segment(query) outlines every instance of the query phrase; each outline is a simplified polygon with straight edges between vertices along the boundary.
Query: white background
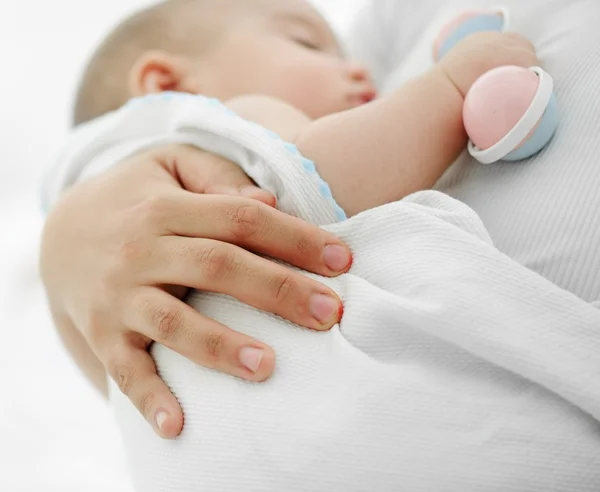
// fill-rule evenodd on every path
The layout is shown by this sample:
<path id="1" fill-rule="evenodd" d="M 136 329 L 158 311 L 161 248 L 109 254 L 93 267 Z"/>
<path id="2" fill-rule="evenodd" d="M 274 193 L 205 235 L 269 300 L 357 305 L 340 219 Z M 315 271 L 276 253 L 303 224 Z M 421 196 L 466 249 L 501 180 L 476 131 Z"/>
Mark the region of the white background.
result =
<path id="1" fill-rule="evenodd" d="M 112 25 L 126 13 L 150 2 L 142 0 L 1 0 L 0 5 L 0 492 L 131 492 L 118 437 L 107 406 L 82 377 L 61 346 L 50 323 L 37 273 L 37 252 L 43 219 L 39 210 L 37 192 L 42 171 L 51 163 L 51 157 L 64 138 L 69 123 L 70 103 L 83 64 L 95 45 Z M 345 27 L 360 0 L 319 0 L 320 4 L 336 26 Z"/>

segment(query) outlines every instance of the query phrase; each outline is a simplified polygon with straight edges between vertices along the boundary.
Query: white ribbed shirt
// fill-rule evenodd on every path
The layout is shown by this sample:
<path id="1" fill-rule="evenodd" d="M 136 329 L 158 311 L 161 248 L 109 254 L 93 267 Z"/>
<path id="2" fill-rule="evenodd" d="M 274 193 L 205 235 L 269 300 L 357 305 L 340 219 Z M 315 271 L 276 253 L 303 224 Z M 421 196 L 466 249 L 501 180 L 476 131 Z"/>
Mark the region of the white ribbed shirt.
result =
<path id="1" fill-rule="evenodd" d="M 349 41 L 351 51 L 372 69 L 378 84 L 385 93 L 397 88 L 402 82 L 430 66 L 432 40 L 443 24 L 457 12 L 503 5 L 509 9 L 511 29 L 525 35 L 534 42 L 543 66 L 554 78 L 560 113 L 560 127 L 551 144 L 541 153 L 525 165 L 517 163 L 501 163 L 489 166 L 479 165 L 465 153 L 438 183 L 437 189 L 454 197 L 472 207 L 482 219 L 496 246 L 513 259 L 588 302 L 600 301 L 600 128 L 600 2 L 596 0 L 371 0 Z"/>

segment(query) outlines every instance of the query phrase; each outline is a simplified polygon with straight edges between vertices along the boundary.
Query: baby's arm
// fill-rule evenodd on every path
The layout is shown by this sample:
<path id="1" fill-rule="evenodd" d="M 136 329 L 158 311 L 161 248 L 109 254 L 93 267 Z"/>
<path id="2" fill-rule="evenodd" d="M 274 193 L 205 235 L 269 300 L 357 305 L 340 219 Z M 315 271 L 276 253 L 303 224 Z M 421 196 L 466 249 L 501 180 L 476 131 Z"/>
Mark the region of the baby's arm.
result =
<path id="1" fill-rule="evenodd" d="M 260 96 L 233 100 L 230 105 L 239 114 L 279 133 L 284 139 L 295 143 L 302 154 L 314 162 L 321 175 L 330 186 L 337 201 L 349 216 L 373 207 L 398 200 L 414 192 L 432 187 L 465 147 L 467 140 L 462 120 L 462 109 L 465 94 L 476 79 L 488 70 L 504 65 L 530 66 L 536 64 L 535 51 L 529 42 L 517 34 L 481 33 L 470 37 L 460 43 L 437 65 L 428 72 L 405 85 L 390 96 L 361 107 L 326 117 L 311 123 L 307 117 L 287 104 Z"/>
<path id="2" fill-rule="evenodd" d="M 228 101 L 227 105 L 243 118 L 253 121 L 279 134 L 282 139 L 295 143 L 304 156 L 314 161 L 320 174 L 330 186 L 336 200 L 349 217 L 369 208 L 400 199 L 415 191 L 431 188 L 448 166 L 454 161 L 466 144 L 466 138 L 461 118 L 463 98 L 442 70 L 434 70 L 405 86 L 392 96 L 361 107 L 314 121 L 285 102 L 265 96 L 244 96 Z"/>
<path id="3" fill-rule="evenodd" d="M 255 122 L 275 132 L 284 140 L 295 143 L 304 156 L 314 161 L 320 174 L 330 186 L 337 202 L 349 216 L 370 208 L 400 199 L 415 191 L 430 188 L 459 154 L 466 144 L 461 114 L 463 98 L 441 70 L 435 70 L 408 84 L 391 97 L 351 110 L 314 121 L 287 103 L 267 96 L 256 95 L 244 96 L 228 101 L 227 105 L 241 117 Z"/>
<path id="4" fill-rule="evenodd" d="M 321 176 L 330 186 L 337 202 L 350 217 L 364 210 L 401 199 L 414 192 L 432 187 L 465 147 L 467 140 L 462 121 L 463 97 L 441 69 L 437 68 L 405 85 L 391 96 L 353 110 L 333 115 L 316 121 L 298 136 L 296 144 L 301 153 L 314 162 Z"/>
<path id="5" fill-rule="evenodd" d="M 522 37 L 514 34 L 482 33 L 470 37 L 461 42 L 437 65 L 425 74 L 406 84 L 390 96 L 353 110 L 328 116 L 313 123 L 299 134 L 296 143 L 301 153 L 315 162 L 321 176 L 328 182 L 337 201 L 349 216 L 364 210 L 400 199 L 414 192 L 432 187 L 465 147 L 467 140 L 462 119 L 464 96 L 476 79 L 488 70 L 504 65 L 534 66 L 537 60 L 533 46 Z"/>

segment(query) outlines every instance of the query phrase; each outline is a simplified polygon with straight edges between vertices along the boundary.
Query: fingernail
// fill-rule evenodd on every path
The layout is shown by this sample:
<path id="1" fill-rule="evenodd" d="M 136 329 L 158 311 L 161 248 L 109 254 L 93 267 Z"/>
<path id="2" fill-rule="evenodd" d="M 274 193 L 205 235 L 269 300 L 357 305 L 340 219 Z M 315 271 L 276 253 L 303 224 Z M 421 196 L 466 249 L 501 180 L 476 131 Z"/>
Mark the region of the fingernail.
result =
<path id="1" fill-rule="evenodd" d="M 158 410 L 155 416 L 155 421 L 157 426 L 159 430 L 163 431 L 163 427 L 169 416 L 167 412 L 163 410 Z"/>
<path id="2" fill-rule="evenodd" d="M 277 202 L 276 197 L 269 192 L 255 186 L 247 186 L 240 189 L 240 194 L 246 197 L 258 200 L 272 207 L 275 207 Z"/>
<path id="3" fill-rule="evenodd" d="M 335 272 L 339 272 L 343 271 L 347 268 L 351 261 L 351 257 L 350 253 L 347 249 L 342 246 L 338 245 L 329 245 L 324 248 L 323 258 L 326 265 L 329 269 Z"/>
<path id="4" fill-rule="evenodd" d="M 264 350 L 250 347 L 246 347 L 241 349 L 239 355 L 239 359 L 242 365 L 252 372 L 255 373 L 258 369 L 263 358 L 264 354 Z"/>
<path id="5" fill-rule="evenodd" d="M 309 303 L 310 310 L 313 316 L 322 324 L 326 324 L 335 319 L 340 311 L 339 303 L 333 298 L 327 295 L 318 294 L 311 297 Z"/>

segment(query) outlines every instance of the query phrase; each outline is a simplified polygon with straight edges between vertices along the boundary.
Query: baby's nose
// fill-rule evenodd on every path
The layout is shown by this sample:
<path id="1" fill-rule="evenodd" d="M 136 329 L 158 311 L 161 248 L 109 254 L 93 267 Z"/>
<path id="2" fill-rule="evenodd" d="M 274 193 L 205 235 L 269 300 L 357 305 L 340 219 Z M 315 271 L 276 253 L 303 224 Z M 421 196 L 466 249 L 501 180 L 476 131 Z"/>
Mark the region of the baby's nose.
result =
<path id="1" fill-rule="evenodd" d="M 365 66 L 359 63 L 355 62 L 349 62 L 347 66 L 347 72 L 351 80 L 358 82 L 366 82 L 371 83 L 371 78 L 369 73 Z"/>

